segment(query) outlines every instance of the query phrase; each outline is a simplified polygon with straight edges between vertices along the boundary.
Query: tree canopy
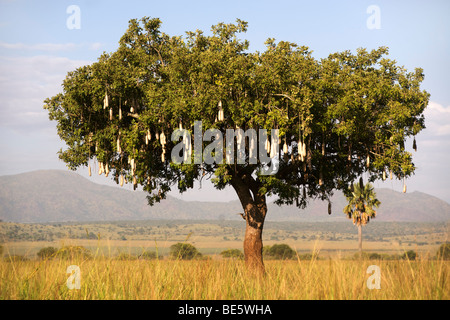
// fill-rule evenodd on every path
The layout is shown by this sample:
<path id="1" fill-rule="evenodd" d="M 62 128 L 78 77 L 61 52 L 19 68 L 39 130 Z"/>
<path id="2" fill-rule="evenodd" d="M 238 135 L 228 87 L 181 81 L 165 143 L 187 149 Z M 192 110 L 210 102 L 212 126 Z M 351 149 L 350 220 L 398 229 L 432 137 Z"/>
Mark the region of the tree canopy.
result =
<path id="1" fill-rule="evenodd" d="M 348 51 L 332 54 L 319 61 L 313 58 L 309 49 L 289 42 L 268 39 L 266 52 L 247 53 L 249 43 L 238 39 L 236 35 L 247 30 L 247 23 L 239 20 L 234 24 L 219 24 L 212 27 L 212 36 L 205 36 L 202 31 L 188 32 L 186 38 L 166 35 L 160 31 L 161 21 L 157 19 L 130 20 L 129 28 L 120 40 L 117 52 L 102 55 L 97 62 L 69 73 L 63 83 L 64 92 L 44 101 L 51 119 L 57 121 L 58 134 L 68 144 L 68 149 L 60 152 L 60 157 L 72 169 L 85 165 L 95 156 L 110 171 L 118 184 L 120 175 L 143 186 L 150 194 L 150 202 L 161 200 L 174 184 L 182 193 L 205 174 L 214 175 L 216 187 L 221 188 L 230 183 L 234 174 L 244 175 L 251 186 L 257 179 L 264 193 L 279 195 L 278 203 L 296 203 L 304 206 L 308 197 L 319 195 L 326 197 L 334 188 L 342 189 L 363 172 L 369 172 L 371 181 L 380 177 L 388 170 L 400 178 L 408 177 L 414 170 L 411 153 L 405 151 L 404 140 L 424 128 L 423 112 L 430 96 L 418 87 L 425 76 L 420 68 L 410 73 L 387 58 L 388 49 L 384 47 L 370 51 L 359 48 L 356 55 Z M 180 126 L 191 129 L 195 120 L 201 120 L 203 129 L 252 128 L 279 129 L 281 141 L 289 146 L 285 157 L 280 157 L 280 167 L 277 174 L 267 177 L 251 175 L 260 164 L 240 166 L 221 164 L 171 165 L 168 155 L 162 162 L 161 154 L 175 144 L 168 139 L 165 145 L 158 136 L 170 137 L 171 132 Z M 219 100 L 224 111 L 224 120 L 216 122 Z"/>
<path id="2" fill-rule="evenodd" d="M 343 210 L 349 219 L 352 219 L 353 223 L 358 226 L 362 225 L 366 225 L 370 220 L 376 217 L 376 212 L 374 208 L 378 208 L 381 203 L 376 197 L 373 186 L 369 183 L 366 184 L 358 183 L 356 184 L 352 185 L 350 189 L 345 192 L 345 194 L 348 204 Z"/>

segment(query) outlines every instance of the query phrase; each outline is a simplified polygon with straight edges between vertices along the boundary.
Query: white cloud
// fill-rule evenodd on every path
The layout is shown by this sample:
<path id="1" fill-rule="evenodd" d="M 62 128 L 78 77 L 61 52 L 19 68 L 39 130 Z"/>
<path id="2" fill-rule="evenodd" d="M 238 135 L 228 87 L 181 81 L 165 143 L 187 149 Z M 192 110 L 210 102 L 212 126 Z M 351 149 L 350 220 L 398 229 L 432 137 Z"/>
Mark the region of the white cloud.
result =
<path id="1" fill-rule="evenodd" d="M 40 43 L 34 44 L 14 43 L 0 42 L 0 49 L 10 50 L 31 51 L 35 51 L 52 52 L 52 53 L 60 51 L 72 51 L 77 49 L 81 49 L 88 48 L 95 51 L 100 50 L 103 44 L 99 42 L 91 43 L 83 43 L 79 44 L 71 43 Z"/>
<path id="2" fill-rule="evenodd" d="M 46 56 L 20 57 L 4 57 L 0 56 L 0 126 L 12 128 L 23 133 L 45 128 L 49 126 L 49 122 L 47 114 L 43 107 L 43 102 L 45 98 L 53 96 L 61 91 L 61 84 L 67 73 L 83 65 L 92 63 L 91 61 L 77 60 L 72 60 L 64 57 Z"/>
<path id="3" fill-rule="evenodd" d="M 0 48 L 4 49 L 13 50 L 19 50 L 42 51 L 52 52 L 57 51 L 63 51 L 72 50 L 80 46 L 73 43 L 60 44 L 50 43 L 31 44 L 17 43 L 12 43 L 0 42 Z"/>
<path id="4" fill-rule="evenodd" d="M 442 137 L 450 135 L 450 106 L 445 107 L 437 102 L 430 101 L 427 107 L 424 112 L 425 118 L 425 122 L 426 128 L 424 132 L 427 132 L 427 135 L 431 135 L 437 137 Z"/>
<path id="5" fill-rule="evenodd" d="M 450 135 L 450 124 L 446 124 L 448 125 L 443 125 L 439 126 L 436 130 L 436 134 L 439 136 L 446 136 Z"/>
<path id="6" fill-rule="evenodd" d="M 0 56 L 0 151 L 0 174 L 9 174 L 45 168 L 59 168 L 64 169 L 64 165 L 59 160 L 56 153 L 64 144 L 59 138 L 56 132 L 55 122 L 49 121 L 47 111 L 43 109 L 44 99 L 55 95 L 61 91 L 61 84 L 67 73 L 81 66 L 92 63 L 92 61 L 80 60 L 74 60 L 64 57 L 41 55 L 43 56 L 22 57 Z"/>
<path id="7" fill-rule="evenodd" d="M 450 114 L 450 106 L 449 106 L 446 108 L 436 102 L 430 101 L 427 107 L 425 112 L 439 114 Z"/>
<path id="8" fill-rule="evenodd" d="M 90 44 L 90 46 L 89 46 L 91 50 L 100 50 L 103 45 L 102 43 L 97 42 L 95 43 Z"/>

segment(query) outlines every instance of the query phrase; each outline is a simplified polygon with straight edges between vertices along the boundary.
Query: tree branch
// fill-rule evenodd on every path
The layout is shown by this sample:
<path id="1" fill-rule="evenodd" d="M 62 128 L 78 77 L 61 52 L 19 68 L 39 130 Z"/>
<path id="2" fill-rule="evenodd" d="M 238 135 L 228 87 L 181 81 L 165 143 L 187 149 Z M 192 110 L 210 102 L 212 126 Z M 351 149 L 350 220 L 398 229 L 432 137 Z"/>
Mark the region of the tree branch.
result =
<path id="1" fill-rule="evenodd" d="M 272 94 L 275 96 L 282 96 L 289 99 L 289 100 L 293 101 L 294 99 L 288 95 L 286 94 Z"/>
<path id="2" fill-rule="evenodd" d="M 137 119 L 139 119 L 139 115 L 136 113 L 127 113 L 127 115 Z"/>

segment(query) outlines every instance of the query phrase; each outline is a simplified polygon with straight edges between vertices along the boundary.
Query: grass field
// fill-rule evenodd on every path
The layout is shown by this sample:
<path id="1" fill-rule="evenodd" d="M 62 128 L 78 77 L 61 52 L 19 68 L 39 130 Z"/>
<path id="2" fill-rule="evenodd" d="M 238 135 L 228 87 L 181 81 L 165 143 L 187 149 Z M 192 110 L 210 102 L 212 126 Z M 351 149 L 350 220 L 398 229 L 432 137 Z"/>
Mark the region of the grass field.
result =
<path id="1" fill-rule="evenodd" d="M 400 256 L 410 249 L 418 253 L 417 260 L 356 260 L 352 258 L 357 249 L 355 230 L 351 224 L 278 224 L 268 225 L 264 238 L 264 245 L 283 243 L 289 244 L 299 255 L 313 252 L 317 254 L 307 259 L 295 259 L 287 261 L 265 259 L 266 275 L 260 279 L 248 274 L 242 260 L 224 259 L 218 253 L 229 248 L 242 249 L 242 231 L 235 222 L 207 223 L 139 222 L 141 223 L 50 225 L 3 223 L 3 256 L 0 260 L 0 300 L 31 299 L 41 300 L 78 299 L 117 299 L 188 300 L 193 299 L 224 300 L 253 300 L 352 299 L 389 299 L 450 300 L 450 261 L 436 259 L 436 252 L 441 244 L 448 241 L 448 224 L 374 224 L 366 230 L 363 246 L 365 251 Z M 39 259 L 35 254 L 42 248 L 50 246 L 60 248 L 72 245 L 83 246 L 92 253 L 92 258 Z M 200 260 L 173 260 L 168 258 L 169 249 L 172 244 L 185 241 L 194 244 L 206 259 Z M 71 274 L 65 273 L 70 265 L 79 266 L 80 289 L 69 289 L 66 282 Z M 371 264 L 380 268 L 380 289 L 368 289 L 367 282 L 372 275 L 366 271 Z M 135 257 L 148 250 L 158 252 L 159 259 L 154 260 L 142 260 Z M 132 255 L 132 259 L 117 259 L 121 253 Z M 27 240 L 39 237 L 39 241 Z M 96 233 L 102 235 L 95 240 Z"/>
<path id="2" fill-rule="evenodd" d="M 109 258 L 99 258 L 86 260 L 10 261 L 4 260 L 0 262 L 0 299 L 158 299 L 211 299 L 215 300 L 242 299 L 299 299 L 407 299 L 446 300 L 450 298 L 450 262 L 442 260 L 390 261 L 376 261 L 328 259 L 329 260 L 266 261 L 266 277 L 256 278 L 248 274 L 241 260 L 154 260 L 148 261 L 142 260 L 126 261 Z M 79 266 L 80 289 L 69 289 L 67 282 L 70 275 L 65 272 L 70 264 Z M 380 269 L 380 289 L 368 289 L 367 282 L 372 273 L 366 273 L 369 265 L 377 265 Z"/>

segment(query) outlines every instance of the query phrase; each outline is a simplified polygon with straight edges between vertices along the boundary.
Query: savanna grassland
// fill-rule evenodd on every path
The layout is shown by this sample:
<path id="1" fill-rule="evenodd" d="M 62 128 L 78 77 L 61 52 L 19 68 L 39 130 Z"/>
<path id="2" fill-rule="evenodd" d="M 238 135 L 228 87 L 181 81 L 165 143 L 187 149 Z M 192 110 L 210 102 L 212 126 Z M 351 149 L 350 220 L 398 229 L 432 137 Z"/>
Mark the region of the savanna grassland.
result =
<path id="1" fill-rule="evenodd" d="M 225 221 L 217 222 L 149 221 L 143 222 L 126 222 L 77 224 L 28 224 L 2 223 L 3 244 L 3 257 L 0 262 L 0 299 L 213 299 L 419 299 L 448 300 L 450 296 L 450 261 L 436 257 L 436 252 L 441 244 L 448 241 L 448 224 L 373 223 L 365 228 L 363 247 L 368 253 L 378 253 L 369 259 L 355 259 L 354 255 L 357 250 L 356 228 L 348 221 L 331 224 L 311 223 L 268 223 L 264 234 L 266 246 L 284 242 L 296 250 L 296 256 L 289 260 L 265 259 L 266 275 L 261 278 L 248 274 L 241 259 L 226 259 L 220 256 L 221 251 L 232 248 L 242 249 L 243 231 L 238 221 Z M 169 247 L 176 242 L 186 242 L 194 244 L 202 254 L 202 259 L 187 260 L 175 259 L 168 256 Z M 83 246 L 90 254 L 60 257 L 37 257 L 38 250 L 50 246 L 60 249 L 66 246 Z M 67 269 L 71 264 L 79 267 L 80 289 L 69 289 L 67 285 L 68 276 Z M 366 269 L 373 264 L 380 268 L 380 289 L 368 289 L 367 282 L 371 275 Z M 139 257 L 146 251 L 156 252 L 156 258 L 144 259 Z M 400 258 L 406 251 L 413 251 L 418 254 L 414 259 Z"/>
<path id="2" fill-rule="evenodd" d="M 215 260 L 192 260 L 188 261 L 176 260 L 120 260 L 108 258 L 73 261 L 59 260 L 37 261 L 0 261 L 0 277 L 2 285 L 0 291 L 0 299 L 173 299 L 330 299 L 450 299 L 450 269 L 449 262 L 444 260 L 359 261 L 335 259 L 326 260 L 266 261 L 266 275 L 263 279 L 247 274 L 242 261 L 233 259 Z M 66 272 L 67 267 L 73 264 L 80 266 L 80 289 L 68 289 L 66 283 L 69 276 Z M 369 289 L 366 283 L 370 275 L 366 272 L 369 265 L 379 265 L 381 272 L 380 289 Z"/>

